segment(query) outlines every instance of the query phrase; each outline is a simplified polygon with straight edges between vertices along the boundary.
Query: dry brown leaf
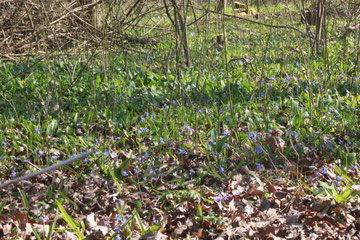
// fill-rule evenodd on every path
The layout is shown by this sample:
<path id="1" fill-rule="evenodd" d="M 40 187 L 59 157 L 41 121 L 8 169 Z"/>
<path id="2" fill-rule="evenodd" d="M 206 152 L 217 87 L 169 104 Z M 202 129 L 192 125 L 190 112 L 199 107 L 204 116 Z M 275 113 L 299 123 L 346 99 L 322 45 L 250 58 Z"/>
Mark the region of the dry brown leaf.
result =
<path id="1" fill-rule="evenodd" d="M 97 224 L 95 220 L 95 215 L 94 213 L 90 213 L 90 214 L 86 216 L 86 218 L 85 223 L 88 228 L 92 228 L 97 226 Z"/>
<path id="2" fill-rule="evenodd" d="M 285 141 L 281 138 L 277 136 L 272 136 L 269 134 L 268 133 L 265 137 L 265 142 L 264 140 L 263 145 L 270 145 L 270 147 L 274 150 L 278 149 L 282 152 L 283 152 L 285 145 Z"/>
<path id="3" fill-rule="evenodd" d="M 39 234 L 41 235 L 39 236 L 43 235 L 47 236 L 47 235 L 49 231 L 50 227 L 49 225 L 37 224 L 33 223 L 35 224 L 26 223 L 26 231 L 25 229 L 26 235 L 30 235 L 29 236 L 33 234 L 32 226 Z"/>
<path id="4" fill-rule="evenodd" d="M 272 135 L 275 136 L 279 136 L 284 134 L 284 132 L 280 129 L 276 129 L 272 131 Z"/>
<path id="5" fill-rule="evenodd" d="M 300 223 L 300 218 L 305 214 L 303 213 L 299 213 L 291 215 L 286 218 L 286 224 L 296 224 Z"/>
<path id="6" fill-rule="evenodd" d="M 11 223 L 6 223 L 8 224 L 4 224 L 2 227 L 3 234 L 6 236 L 7 235 L 11 233 L 12 225 Z"/>
<path id="7" fill-rule="evenodd" d="M 318 198 L 312 203 L 314 204 L 312 204 L 310 209 L 315 212 L 319 212 L 327 210 L 331 205 L 331 200 L 327 198 Z"/>
<path id="8" fill-rule="evenodd" d="M 257 186 L 254 186 L 250 189 L 249 194 L 249 195 L 253 195 L 258 196 L 261 198 L 263 197 L 265 193 L 263 191 L 259 190 Z"/>
<path id="9" fill-rule="evenodd" d="M 266 184 L 267 188 L 270 193 L 276 192 L 278 190 L 276 188 L 271 182 L 267 181 Z"/>

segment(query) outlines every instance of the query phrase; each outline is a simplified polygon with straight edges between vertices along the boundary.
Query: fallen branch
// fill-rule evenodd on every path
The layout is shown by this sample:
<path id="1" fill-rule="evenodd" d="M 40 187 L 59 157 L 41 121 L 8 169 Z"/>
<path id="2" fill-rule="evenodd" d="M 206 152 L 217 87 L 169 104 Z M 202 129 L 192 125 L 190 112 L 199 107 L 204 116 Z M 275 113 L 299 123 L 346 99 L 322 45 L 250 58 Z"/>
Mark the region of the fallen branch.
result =
<path id="1" fill-rule="evenodd" d="M 12 184 L 14 184 L 18 182 L 32 178 L 36 176 L 47 172 L 55 169 L 62 166 L 67 165 L 77 160 L 78 160 L 82 159 L 91 154 L 94 153 L 94 150 L 91 150 L 86 152 L 75 156 L 63 161 L 45 168 L 40 170 L 36 172 L 31 173 L 24 176 L 19 177 L 4 183 L 0 184 L 0 189 L 4 188 Z"/>
<path id="2" fill-rule="evenodd" d="M 278 28 L 283 29 L 287 29 L 296 31 L 302 34 L 307 36 L 307 34 L 306 34 L 300 30 L 294 27 L 286 25 L 274 25 L 261 22 L 260 22 L 246 18 L 234 15 L 227 14 L 223 13 L 221 13 L 207 9 L 197 8 L 196 9 L 209 12 L 211 13 L 223 15 L 225 17 L 229 17 L 237 19 L 239 19 L 250 22 L 256 24 L 262 25 L 266 27 Z"/>

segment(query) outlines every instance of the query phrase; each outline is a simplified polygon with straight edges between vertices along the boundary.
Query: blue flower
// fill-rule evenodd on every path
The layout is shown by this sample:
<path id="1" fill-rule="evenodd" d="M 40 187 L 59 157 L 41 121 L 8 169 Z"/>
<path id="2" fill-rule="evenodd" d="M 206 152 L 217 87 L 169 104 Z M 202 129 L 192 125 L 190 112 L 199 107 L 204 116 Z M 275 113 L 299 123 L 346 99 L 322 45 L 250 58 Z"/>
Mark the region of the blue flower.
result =
<path id="1" fill-rule="evenodd" d="M 144 157 L 146 160 L 149 156 L 149 153 L 147 152 L 145 152 Z"/>
<path id="2" fill-rule="evenodd" d="M 260 154 L 264 152 L 263 151 L 262 147 L 258 147 L 257 149 L 256 147 L 256 153 Z"/>
<path id="3" fill-rule="evenodd" d="M 179 149 L 180 154 L 186 155 L 187 153 L 185 150 L 181 149 Z"/>
<path id="4" fill-rule="evenodd" d="M 15 167 L 14 169 L 13 167 L 12 174 L 11 172 L 12 177 L 16 177 Z"/>
<path id="5" fill-rule="evenodd" d="M 165 143 L 162 137 L 160 137 L 160 141 L 162 144 L 166 144 Z"/>
<path id="6" fill-rule="evenodd" d="M 295 131 L 290 131 L 290 133 L 293 137 L 298 138 L 298 133 Z"/>
<path id="7" fill-rule="evenodd" d="M 189 132 L 190 135 L 192 131 L 192 129 L 189 125 L 186 127 L 188 132 Z"/>
<path id="8" fill-rule="evenodd" d="M 38 136 L 39 135 L 41 134 L 39 129 L 37 128 L 35 128 L 35 130 Z"/>
<path id="9" fill-rule="evenodd" d="M 109 151 L 105 151 L 104 154 L 105 157 L 108 157 L 110 152 Z"/>
<path id="10" fill-rule="evenodd" d="M 39 217 L 39 220 L 43 223 L 45 223 L 47 219 L 48 218 L 44 215 L 43 215 Z"/>
<path id="11" fill-rule="evenodd" d="M 263 168 L 262 164 L 258 163 L 254 163 L 256 164 L 256 168 L 259 170 L 261 170 Z"/>
<path id="12" fill-rule="evenodd" d="M 224 171 L 225 170 L 223 166 L 220 166 L 220 173 L 223 173 Z"/>
<path id="13" fill-rule="evenodd" d="M 331 114 L 332 109 L 333 108 L 329 107 L 328 112 L 328 114 Z"/>
<path id="14" fill-rule="evenodd" d="M 119 215 L 116 215 L 115 218 L 116 221 L 121 221 L 122 219 L 123 218 Z"/>
<path id="15" fill-rule="evenodd" d="M 256 140 L 256 136 L 254 132 L 250 132 L 248 135 L 249 140 L 254 141 Z"/>
<path id="16" fill-rule="evenodd" d="M 325 175 L 328 174 L 328 173 L 325 167 L 323 167 L 321 173 Z"/>
<path id="17" fill-rule="evenodd" d="M 224 200 L 229 200 L 229 198 L 227 194 L 223 192 L 219 193 L 221 194 Z"/>
<path id="18" fill-rule="evenodd" d="M 128 176 L 127 172 L 125 171 L 124 171 L 122 172 L 122 176 L 125 176 L 123 177 Z"/>

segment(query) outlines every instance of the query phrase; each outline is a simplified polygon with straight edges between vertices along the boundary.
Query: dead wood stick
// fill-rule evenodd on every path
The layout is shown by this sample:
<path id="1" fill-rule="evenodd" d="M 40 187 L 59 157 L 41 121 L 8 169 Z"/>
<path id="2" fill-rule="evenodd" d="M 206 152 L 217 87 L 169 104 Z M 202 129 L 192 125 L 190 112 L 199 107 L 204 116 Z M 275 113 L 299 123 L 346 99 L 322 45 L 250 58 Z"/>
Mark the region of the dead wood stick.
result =
<path id="1" fill-rule="evenodd" d="M 14 184 L 18 182 L 32 178 L 36 176 L 47 172 L 55 169 L 62 166 L 67 165 L 77 160 L 78 160 L 82 159 L 91 154 L 94 153 L 94 150 L 91 150 L 86 152 L 75 156 L 63 161 L 45 168 L 40 170 L 36 172 L 31 173 L 24 176 L 19 177 L 9 181 L 0 184 L 0 189 L 4 188 L 12 184 Z"/>

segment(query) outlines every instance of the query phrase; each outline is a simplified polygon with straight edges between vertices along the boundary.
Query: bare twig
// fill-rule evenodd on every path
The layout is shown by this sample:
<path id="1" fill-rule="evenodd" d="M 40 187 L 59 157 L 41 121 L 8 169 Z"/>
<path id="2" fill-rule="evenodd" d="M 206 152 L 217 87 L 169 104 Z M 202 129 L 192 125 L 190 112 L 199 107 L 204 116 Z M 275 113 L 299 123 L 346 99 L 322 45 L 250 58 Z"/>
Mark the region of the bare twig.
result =
<path id="1" fill-rule="evenodd" d="M 307 34 L 300 30 L 294 27 L 286 25 L 274 25 L 261 22 L 238 16 L 229 14 L 221 13 L 207 9 L 197 8 L 196 9 L 209 12 L 211 13 L 223 15 L 223 16 L 231 18 L 238 19 L 250 22 L 256 24 L 262 25 L 266 27 L 276 28 L 283 29 L 287 29 L 296 31 L 306 36 Z"/>
<path id="2" fill-rule="evenodd" d="M 47 172 L 51 170 L 53 170 L 62 166 L 67 165 L 75 161 L 80 160 L 84 158 L 93 153 L 94 153 L 94 150 L 91 150 L 86 152 L 75 156 L 56 164 L 50 166 L 36 172 L 31 173 L 24 176 L 19 177 L 7 182 L 0 184 L 0 189 L 2 189 L 8 186 L 19 182 L 25 180 L 32 178 L 36 176 Z"/>

